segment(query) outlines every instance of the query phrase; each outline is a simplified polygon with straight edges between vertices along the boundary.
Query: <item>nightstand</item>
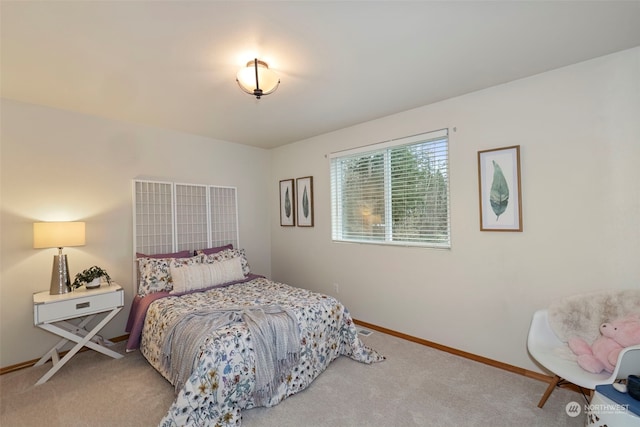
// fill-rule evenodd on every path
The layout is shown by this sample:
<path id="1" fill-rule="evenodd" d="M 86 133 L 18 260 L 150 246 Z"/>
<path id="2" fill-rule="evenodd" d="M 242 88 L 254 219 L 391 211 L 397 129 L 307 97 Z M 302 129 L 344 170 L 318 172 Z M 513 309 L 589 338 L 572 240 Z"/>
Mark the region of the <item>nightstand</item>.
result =
<path id="1" fill-rule="evenodd" d="M 34 324 L 38 327 L 53 333 L 63 338 L 37 362 L 35 366 L 43 365 L 51 358 L 53 366 L 35 385 L 40 385 L 48 380 L 84 346 L 116 359 L 124 356 L 105 347 L 114 343 L 96 335 L 124 306 L 124 292 L 120 286 L 112 282 L 111 285 L 104 284 L 96 289 L 87 289 L 83 286 L 70 293 L 55 295 L 50 295 L 48 290 L 33 294 L 34 314 Z M 58 352 L 69 340 L 77 343 L 61 360 Z M 105 317 L 89 331 L 85 328 L 99 313 L 107 313 Z M 80 319 L 80 323 L 74 324 L 68 321 L 72 319 Z"/>
<path id="2" fill-rule="evenodd" d="M 609 384 L 607 385 L 597 385 L 589 405 L 586 405 L 586 409 L 587 419 L 586 426 L 594 425 L 599 426 L 611 426 L 640 427 L 640 401 L 634 399 L 627 393 L 622 393 L 614 389 L 613 385 Z"/>

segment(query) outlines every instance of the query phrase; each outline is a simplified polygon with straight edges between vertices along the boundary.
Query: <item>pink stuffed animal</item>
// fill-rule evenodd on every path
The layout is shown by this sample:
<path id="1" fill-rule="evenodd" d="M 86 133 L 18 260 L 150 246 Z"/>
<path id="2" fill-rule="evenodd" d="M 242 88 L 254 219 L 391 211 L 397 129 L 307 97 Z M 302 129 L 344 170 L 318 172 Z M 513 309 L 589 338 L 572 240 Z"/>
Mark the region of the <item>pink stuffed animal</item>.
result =
<path id="1" fill-rule="evenodd" d="M 570 349 L 578 356 L 577 363 L 585 370 L 592 373 L 599 373 L 605 371 L 612 373 L 616 365 L 619 353 L 622 349 L 633 345 L 640 344 L 640 313 L 630 315 L 616 320 L 610 323 L 605 323 L 600 326 L 600 330 L 601 336 L 596 339 L 590 347 L 587 342 L 580 338 L 573 338 L 568 341 Z"/>

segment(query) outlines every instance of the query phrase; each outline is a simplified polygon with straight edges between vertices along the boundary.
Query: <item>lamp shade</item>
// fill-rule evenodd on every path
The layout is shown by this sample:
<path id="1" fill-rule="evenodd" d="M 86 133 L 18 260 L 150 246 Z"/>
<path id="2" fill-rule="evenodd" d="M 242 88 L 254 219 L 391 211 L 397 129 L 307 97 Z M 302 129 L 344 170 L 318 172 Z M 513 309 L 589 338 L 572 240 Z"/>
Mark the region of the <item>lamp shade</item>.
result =
<path id="1" fill-rule="evenodd" d="M 247 93 L 256 96 L 259 100 L 261 96 L 270 94 L 276 90 L 280 82 L 278 75 L 273 71 L 269 69 L 267 63 L 256 59 L 248 62 L 245 68 L 241 69 L 237 74 L 237 81 L 241 89 Z"/>
<path id="2" fill-rule="evenodd" d="M 85 222 L 39 222 L 33 224 L 33 248 L 51 248 L 56 247 L 58 248 L 76 246 L 81 246 L 85 245 Z"/>

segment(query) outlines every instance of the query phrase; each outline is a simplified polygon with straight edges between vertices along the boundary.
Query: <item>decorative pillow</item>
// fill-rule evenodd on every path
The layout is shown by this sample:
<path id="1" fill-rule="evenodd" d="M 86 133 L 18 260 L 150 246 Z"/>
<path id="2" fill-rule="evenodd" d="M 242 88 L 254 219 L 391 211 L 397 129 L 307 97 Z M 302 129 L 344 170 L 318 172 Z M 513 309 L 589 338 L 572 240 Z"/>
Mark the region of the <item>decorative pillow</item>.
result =
<path id="1" fill-rule="evenodd" d="M 244 249 L 228 249 L 212 254 L 208 255 L 204 255 L 203 262 L 209 264 L 231 259 L 233 258 L 240 257 L 242 266 L 243 273 L 246 277 L 250 272 L 250 267 L 248 263 Z"/>
<path id="2" fill-rule="evenodd" d="M 192 256 L 193 256 L 191 251 L 187 250 L 183 250 L 175 253 L 157 254 L 149 255 L 141 253 L 136 253 L 136 258 L 186 258 Z"/>
<path id="3" fill-rule="evenodd" d="M 202 255 L 186 258 L 138 258 L 139 279 L 138 294 L 142 296 L 156 292 L 167 292 L 172 290 L 173 286 L 170 267 L 178 268 L 199 263 L 202 263 L 203 257 Z"/>
<path id="4" fill-rule="evenodd" d="M 244 279 L 240 257 L 230 259 L 209 264 L 196 264 L 188 266 L 179 267 L 170 266 L 173 287 L 172 294 L 181 293 L 189 291 L 202 289 L 231 282 L 238 280 Z"/>
<path id="5" fill-rule="evenodd" d="M 233 249 L 233 245 L 232 244 L 228 244 L 223 246 L 204 249 L 199 250 L 195 251 L 195 255 L 201 254 L 208 255 L 213 254 L 229 249 Z"/>

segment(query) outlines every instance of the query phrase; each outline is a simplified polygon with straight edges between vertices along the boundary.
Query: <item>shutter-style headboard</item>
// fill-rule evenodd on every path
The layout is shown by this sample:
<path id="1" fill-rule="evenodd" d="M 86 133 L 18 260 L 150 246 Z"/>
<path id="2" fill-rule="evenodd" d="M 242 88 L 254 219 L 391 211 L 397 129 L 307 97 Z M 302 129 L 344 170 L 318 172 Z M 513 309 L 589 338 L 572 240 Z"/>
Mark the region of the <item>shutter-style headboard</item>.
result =
<path id="1" fill-rule="evenodd" d="M 187 250 L 191 251 L 230 244 L 237 248 L 239 247 L 239 236 L 237 202 L 237 188 L 231 187 L 144 180 L 133 180 L 133 211 L 134 239 L 133 244 L 134 254 L 141 253 L 149 255 Z M 134 279 L 137 285 L 137 265 L 134 261 Z"/>

